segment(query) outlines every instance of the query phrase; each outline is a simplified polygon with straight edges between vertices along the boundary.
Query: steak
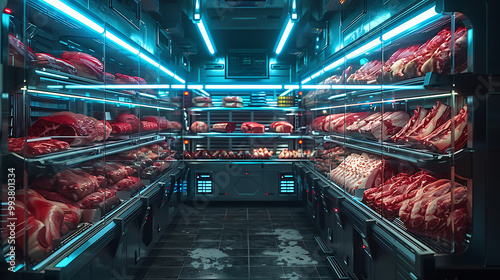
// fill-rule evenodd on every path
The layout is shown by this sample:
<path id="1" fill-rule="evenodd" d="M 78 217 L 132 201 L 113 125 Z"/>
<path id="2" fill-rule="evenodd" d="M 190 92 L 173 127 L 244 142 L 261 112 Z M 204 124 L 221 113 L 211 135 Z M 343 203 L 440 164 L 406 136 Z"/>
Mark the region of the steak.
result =
<path id="1" fill-rule="evenodd" d="M 128 123 L 120 122 L 111 122 L 110 124 L 112 128 L 112 134 L 127 134 L 132 133 L 132 125 Z"/>
<path id="2" fill-rule="evenodd" d="M 62 195 L 74 201 L 76 201 L 93 192 L 99 187 L 99 183 L 96 177 L 85 172 L 79 170 L 73 169 L 68 169 L 55 175 L 55 189 Z"/>
<path id="3" fill-rule="evenodd" d="M 110 124 L 106 121 L 100 121 L 92 117 L 88 117 L 94 122 L 96 126 L 97 136 L 95 141 L 102 141 L 108 139 L 108 138 L 112 132 L 112 128 Z"/>
<path id="4" fill-rule="evenodd" d="M 455 151 L 460 149 L 464 147 L 467 141 L 467 104 L 461 110 L 454 118 L 449 120 L 445 123 L 436 129 L 429 135 L 423 139 L 424 144 L 433 149 L 441 152 L 442 153 L 451 147 L 452 137 L 451 124 L 453 120 L 454 126 L 454 135 L 455 143 L 454 147 Z"/>
<path id="5" fill-rule="evenodd" d="M 158 123 L 156 122 L 145 121 L 141 121 L 141 125 L 143 130 L 145 131 L 152 130 L 158 130 L 159 128 Z"/>
<path id="6" fill-rule="evenodd" d="M 444 104 L 437 100 L 437 103 L 429 112 L 426 116 L 413 130 L 409 132 L 409 139 L 419 141 L 424 139 L 434 131 L 438 127 L 445 123 L 450 116 L 451 111 L 450 107 Z"/>
<path id="7" fill-rule="evenodd" d="M 128 176 L 127 177 L 121 180 L 117 183 L 114 185 L 110 186 L 110 189 L 113 189 L 118 191 L 122 191 L 135 190 L 145 185 L 141 181 L 138 177 Z"/>
<path id="8" fill-rule="evenodd" d="M 417 106 L 417 108 L 414 112 L 414 114 L 403 128 L 396 134 L 391 137 L 392 140 L 396 141 L 400 140 L 404 140 L 409 136 L 409 132 L 410 132 L 416 128 L 428 113 L 428 110 L 427 110 L 420 106 Z"/>
<path id="9" fill-rule="evenodd" d="M 13 152 L 21 155 L 25 155 L 24 152 L 25 144 L 27 144 L 27 155 L 32 156 L 37 156 L 55 152 L 65 150 L 71 146 L 66 142 L 52 139 L 48 140 L 42 140 L 38 141 L 28 142 L 24 136 L 20 138 L 9 138 L 8 145 L 9 152 Z"/>
<path id="10" fill-rule="evenodd" d="M 115 120 L 118 122 L 126 123 L 131 125 L 132 127 L 132 131 L 130 132 L 134 133 L 139 132 L 139 131 L 141 124 L 141 123 L 138 117 L 132 114 L 128 113 L 123 113 L 119 115 L 118 115 Z"/>
<path id="11" fill-rule="evenodd" d="M 274 131 L 278 133 L 292 133 L 294 128 L 293 125 L 288 122 L 284 121 L 276 121 L 278 122 L 273 122 L 270 126 L 270 130 Z"/>
<path id="12" fill-rule="evenodd" d="M 236 127 L 236 123 L 232 122 L 220 122 L 222 123 L 217 123 L 212 126 L 212 130 L 215 131 L 220 132 L 224 132 L 231 133 L 235 131 Z"/>
<path id="13" fill-rule="evenodd" d="M 241 124 L 241 128 L 240 128 L 243 133 L 265 133 L 265 126 L 261 124 L 254 122 L 245 122 Z"/>
<path id="14" fill-rule="evenodd" d="M 49 251 L 51 250 L 45 236 L 46 230 L 44 223 L 37 219 L 20 200 L 15 200 L 15 210 L 14 214 L 16 219 L 15 236 L 16 244 L 21 251 L 23 252 L 27 250 L 28 257 L 33 260 L 38 261 L 44 258 Z M 26 232 L 28 233 L 27 246 L 25 242 L 25 236 Z M 8 237 L 4 237 L 6 241 Z"/>
<path id="15" fill-rule="evenodd" d="M 208 131 L 208 129 L 209 129 L 207 124 L 203 122 L 199 121 L 196 121 L 192 123 L 190 127 L 190 131 L 193 133 L 204 133 Z"/>
<path id="16" fill-rule="evenodd" d="M 84 53 L 78 52 L 63 52 L 62 58 L 67 60 L 74 65 L 77 70 L 77 75 L 83 77 L 92 79 L 103 80 L 104 69 L 103 65 L 100 60 L 90 55 Z"/>
<path id="17" fill-rule="evenodd" d="M 173 126 L 170 121 L 169 121 L 165 118 L 157 116 L 147 116 L 142 118 L 142 121 L 145 121 L 152 122 L 158 125 L 160 130 L 168 129 L 173 128 Z"/>
<path id="18" fill-rule="evenodd" d="M 61 137 L 61 139 L 73 146 L 88 144 L 94 142 L 98 136 L 98 134 L 95 123 L 92 119 L 84 115 L 70 112 L 58 112 L 45 117 L 40 117 L 28 130 L 28 137 L 35 137 L 60 136 L 71 136 L 74 138 L 65 138 Z"/>
<path id="19" fill-rule="evenodd" d="M 52 69 L 58 71 L 66 73 L 73 75 L 77 75 L 77 69 L 69 61 L 62 59 L 56 58 L 49 54 L 43 53 L 38 53 L 36 54 L 37 58 L 37 64 L 39 67 L 43 67 L 48 69 Z"/>
<path id="20" fill-rule="evenodd" d="M 385 118 L 382 118 L 376 122 L 371 125 L 371 132 L 375 138 L 383 141 L 387 140 L 392 136 L 399 132 L 407 123 L 410 117 L 407 112 L 401 111 L 397 111 L 390 114 Z"/>

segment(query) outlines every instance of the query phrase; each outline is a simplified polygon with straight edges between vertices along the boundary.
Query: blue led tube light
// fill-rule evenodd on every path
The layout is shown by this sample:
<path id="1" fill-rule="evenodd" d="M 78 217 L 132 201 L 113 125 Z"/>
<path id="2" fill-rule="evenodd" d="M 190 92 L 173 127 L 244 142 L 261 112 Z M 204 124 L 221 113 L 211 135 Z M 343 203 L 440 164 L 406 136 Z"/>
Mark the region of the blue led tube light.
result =
<path id="1" fill-rule="evenodd" d="M 294 23 L 291 19 L 289 19 L 285 28 L 285 29 L 281 35 L 279 42 L 276 48 L 275 52 L 278 56 L 280 54 L 289 36 L 293 27 Z"/>
<path id="2" fill-rule="evenodd" d="M 196 23 L 197 26 L 202 36 L 209 51 L 211 55 L 215 54 L 216 51 L 211 37 L 208 30 L 206 29 L 206 25 L 204 20 L 203 17 L 202 17 L 200 21 Z"/>

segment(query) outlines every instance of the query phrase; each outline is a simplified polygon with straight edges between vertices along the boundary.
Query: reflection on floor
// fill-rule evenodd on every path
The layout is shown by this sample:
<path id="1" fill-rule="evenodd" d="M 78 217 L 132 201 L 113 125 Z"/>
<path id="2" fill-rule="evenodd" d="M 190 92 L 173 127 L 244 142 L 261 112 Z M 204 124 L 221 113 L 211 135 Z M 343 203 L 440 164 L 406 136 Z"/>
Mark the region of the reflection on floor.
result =
<path id="1" fill-rule="evenodd" d="M 304 208 L 285 206 L 212 206 L 200 208 L 191 206 L 180 206 L 180 213 L 169 228 L 167 235 L 163 236 L 149 255 L 136 275 L 136 279 L 296 279 L 332 279 L 332 273 L 324 255 L 313 238 L 318 234 L 310 220 L 306 217 Z"/>

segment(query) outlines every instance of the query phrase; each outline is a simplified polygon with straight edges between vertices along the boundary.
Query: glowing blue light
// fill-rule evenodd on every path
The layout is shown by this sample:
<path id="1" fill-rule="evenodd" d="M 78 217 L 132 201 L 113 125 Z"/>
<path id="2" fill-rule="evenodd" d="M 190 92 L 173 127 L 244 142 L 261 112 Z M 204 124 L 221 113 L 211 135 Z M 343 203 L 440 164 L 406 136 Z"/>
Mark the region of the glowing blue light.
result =
<path id="1" fill-rule="evenodd" d="M 163 66 L 160 66 L 159 69 L 164 72 L 168 75 L 172 77 L 176 76 L 175 75 L 174 73 L 167 69 Z"/>
<path id="2" fill-rule="evenodd" d="M 279 42 L 275 51 L 275 52 L 278 56 L 281 52 L 289 36 L 294 24 L 291 19 L 289 19 L 284 31 L 280 38 Z"/>
<path id="3" fill-rule="evenodd" d="M 411 30 L 416 26 L 420 24 L 425 21 L 430 19 L 437 15 L 438 15 L 435 11 L 435 7 L 433 7 L 416 16 L 410 19 L 404 23 L 382 35 L 382 40 L 386 41 L 404 32 L 407 32 Z"/>
<path id="4" fill-rule="evenodd" d="M 205 89 L 227 89 L 231 90 L 231 89 L 235 90 L 244 89 L 253 89 L 272 90 L 276 90 L 283 89 L 283 85 L 238 85 L 228 84 L 226 85 L 207 85 L 206 84 Z"/>
<path id="5" fill-rule="evenodd" d="M 201 34 L 210 53 L 213 54 L 215 53 L 215 48 L 212 43 L 211 38 L 205 26 L 204 21 L 202 18 L 197 24 L 197 26 Z"/>
<path id="6" fill-rule="evenodd" d="M 104 28 L 93 21 L 67 5 L 58 0 L 43 0 L 43 1 L 69 16 L 78 21 L 97 32 L 101 34 L 104 33 Z"/>
<path id="7" fill-rule="evenodd" d="M 185 89 L 185 85 L 172 85 L 171 88 L 174 89 Z"/>
<path id="8" fill-rule="evenodd" d="M 331 89 L 331 86 L 329 85 L 303 85 L 302 88 L 305 89 Z"/>
<path id="9" fill-rule="evenodd" d="M 289 89 L 279 95 L 280 96 L 284 96 L 293 90 L 294 89 Z"/>
<path id="10" fill-rule="evenodd" d="M 150 57 L 143 53 L 140 53 L 139 56 L 147 62 L 148 62 L 152 65 L 157 68 L 160 67 L 160 64 L 156 61 L 150 58 Z"/>
<path id="11" fill-rule="evenodd" d="M 198 89 L 203 89 L 203 85 L 188 85 L 187 88 L 190 89 L 195 89 L 200 90 Z"/>
<path id="12" fill-rule="evenodd" d="M 117 44 L 119 46 L 129 51 L 135 55 L 139 54 L 139 49 L 133 47 L 113 34 L 108 31 L 106 31 L 105 34 L 106 37 Z"/>
<path id="13" fill-rule="evenodd" d="M 154 99 L 158 99 L 158 97 L 154 95 L 145 93 L 139 92 L 139 95 L 142 96 Z"/>
<path id="14" fill-rule="evenodd" d="M 176 75 L 175 74 L 174 79 L 175 79 L 180 82 L 184 84 L 185 82 L 185 80 L 184 80 L 178 76 Z"/>
<path id="15" fill-rule="evenodd" d="M 363 54 L 381 45 L 381 42 L 380 37 L 369 42 L 353 51 L 346 55 L 346 59 L 351 59 L 361 54 Z"/>
<path id="16" fill-rule="evenodd" d="M 323 70 L 326 72 L 327 71 L 329 71 L 341 65 L 345 62 L 345 58 L 342 58 L 338 60 L 325 67 Z"/>
<path id="17" fill-rule="evenodd" d="M 210 94 L 204 90 L 202 89 L 198 89 L 198 91 L 200 91 L 203 95 L 207 97 L 211 95 Z"/>
<path id="18" fill-rule="evenodd" d="M 284 89 L 298 89 L 301 87 L 298 85 L 284 85 Z"/>
<path id="19" fill-rule="evenodd" d="M 310 82 L 312 78 L 310 77 L 307 78 L 301 81 L 301 84 L 305 84 L 309 82 L 309 80 Z"/>
<path id="20" fill-rule="evenodd" d="M 341 94 L 334 95 L 330 97 L 328 98 L 330 99 L 334 99 L 341 98 L 346 96 L 346 93 Z"/>

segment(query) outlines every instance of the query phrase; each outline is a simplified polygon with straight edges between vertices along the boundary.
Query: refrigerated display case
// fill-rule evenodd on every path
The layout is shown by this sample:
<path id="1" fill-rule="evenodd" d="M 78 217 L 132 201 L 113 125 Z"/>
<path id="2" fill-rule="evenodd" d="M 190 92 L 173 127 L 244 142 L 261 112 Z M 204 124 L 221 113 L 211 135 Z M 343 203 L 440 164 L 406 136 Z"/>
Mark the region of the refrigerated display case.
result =
<path id="1" fill-rule="evenodd" d="M 157 37 L 148 35 L 145 28 L 137 29 L 127 23 L 113 10 L 107 10 L 107 3 L 78 1 L 67 4 L 57 1 L 8 1 L 8 12 L 2 13 L 2 64 L 3 70 L 2 121 L 2 178 L 10 178 L 2 184 L 2 205 L 12 205 L 12 211 L 2 208 L 2 252 L 9 264 L 10 270 L 27 273 L 40 271 L 69 279 L 86 278 L 77 272 L 89 264 L 88 254 L 106 259 L 105 249 L 112 240 L 120 240 L 121 247 L 117 255 L 127 252 L 114 269 L 120 273 L 123 267 L 133 265 L 148 252 L 150 244 L 157 240 L 166 227 L 181 193 L 184 165 L 174 158 L 177 151 L 182 152 L 182 145 L 176 136 L 182 133 L 180 106 L 173 101 L 183 91 L 170 88 L 170 84 L 184 84 L 185 71 L 172 66 L 160 57 L 172 58 L 154 45 Z M 145 15 L 142 19 L 144 25 L 153 26 L 153 19 Z M 8 221 L 15 221 L 15 228 L 7 229 Z"/>

